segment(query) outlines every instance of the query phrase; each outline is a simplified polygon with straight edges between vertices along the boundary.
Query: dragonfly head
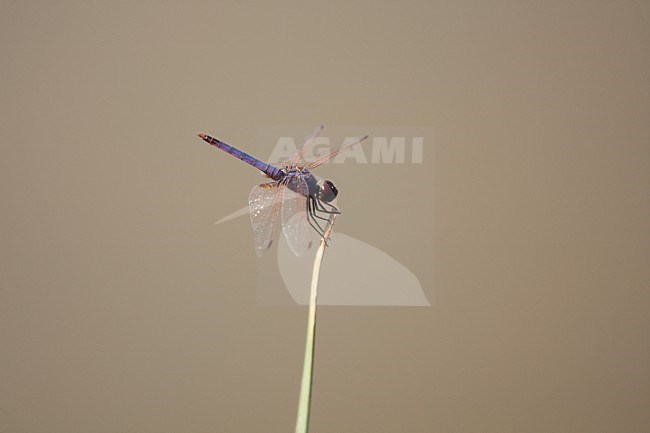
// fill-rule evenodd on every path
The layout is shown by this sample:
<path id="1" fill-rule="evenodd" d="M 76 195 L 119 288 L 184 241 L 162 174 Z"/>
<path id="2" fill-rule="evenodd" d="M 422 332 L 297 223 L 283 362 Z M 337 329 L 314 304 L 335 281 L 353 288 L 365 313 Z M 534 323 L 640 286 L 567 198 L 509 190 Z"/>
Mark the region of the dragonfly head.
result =
<path id="1" fill-rule="evenodd" d="M 324 202 L 328 203 L 334 200 L 337 196 L 338 190 L 332 182 L 328 180 L 319 181 L 318 185 L 319 189 L 318 194 L 318 199 Z"/>

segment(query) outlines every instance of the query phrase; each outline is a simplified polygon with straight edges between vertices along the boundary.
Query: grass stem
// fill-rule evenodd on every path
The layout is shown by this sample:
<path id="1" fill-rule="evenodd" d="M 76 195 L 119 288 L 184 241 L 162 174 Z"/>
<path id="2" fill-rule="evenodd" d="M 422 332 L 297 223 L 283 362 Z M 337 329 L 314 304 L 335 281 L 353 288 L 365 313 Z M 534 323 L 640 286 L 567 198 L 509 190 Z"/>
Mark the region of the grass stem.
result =
<path id="1" fill-rule="evenodd" d="M 310 292 L 305 353 L 298 408 L 298 412 L 295 433 L 308 433 L 313 375 L 314 354 L 315 346 L 315 333 L 317 304 L 318 284 L 321 264 L 324 253 L 335 219 L 336 215 L 332 214 L 329 220 L 314 261 Z"/>

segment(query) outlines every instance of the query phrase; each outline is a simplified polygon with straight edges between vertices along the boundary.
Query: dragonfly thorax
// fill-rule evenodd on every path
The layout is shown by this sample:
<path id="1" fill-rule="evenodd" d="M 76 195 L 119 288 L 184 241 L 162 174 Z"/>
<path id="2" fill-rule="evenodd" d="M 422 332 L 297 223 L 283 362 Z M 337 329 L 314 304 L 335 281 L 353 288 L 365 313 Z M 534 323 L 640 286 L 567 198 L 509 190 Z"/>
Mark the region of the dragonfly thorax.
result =
<path id="1" fill-rule="evenodd" d="M 319 180 L 311 174 L 310 170 L 300 168 L 284 168 L 282 171 L 284 175 L 284 185 L 294 191 L 301 193 L 307 197 L 311 197 L 321 202 L 330 203 L 338 196 L 338 190 L 332 182 L 328 180 Z M 307 186 L 307 191 L 302 191 L 296 186 L 300 183 L 296 179 L 301 179 Z"/>

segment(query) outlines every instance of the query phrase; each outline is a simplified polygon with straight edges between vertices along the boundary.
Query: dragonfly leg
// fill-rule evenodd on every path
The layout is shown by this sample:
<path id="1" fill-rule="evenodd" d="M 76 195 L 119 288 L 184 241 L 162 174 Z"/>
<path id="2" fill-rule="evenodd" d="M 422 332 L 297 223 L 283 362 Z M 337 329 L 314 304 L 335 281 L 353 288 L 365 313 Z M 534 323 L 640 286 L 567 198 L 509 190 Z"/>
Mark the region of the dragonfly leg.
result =
<path id="1" fill-rule="evenodd" d="M 313 204 L 311 200 L 311 198 L 309 198 L 306 203 L 308 217 L 308 221 L 314 230 L 322 237 L 324 236 L 324 230 L 315 218 L 315 213 L 313 208 Z"/>
<path id="2" fill-rule="evenodd" d="M 316 204 L 316 209 L 321 212 L 323 212 L 329 214 L 340 214 L 341 212 L 334 206 L 328 203 L 325 203 L 315 198 L 314 199 L 314 200 Z M 329 206 L 331 208 L 326 210 L 325 205 Z"/>
<path id="3" fill-rule="evenodd" d="M 307 220 L 311 226 L 317 233 L 320 237 L 324 237 L 324 233 L 318 224 L 319 223 L 315 223 L 311 218 Z"/>
<path id="4" fill-rule="evenodd" d="M 329 222 L 329 219 L 319 215 L 314 199 L 312 197 L 311 204 L 311 214 L 314 219 L 314 222 L 316 222 L 321 230 L 324 234 L 325 230 L 322 226 L 321 225 L 321 224 L 316 221 L 316 218 L 320 220 L 325 222 Z"/>
<path id="5" fill-rule="evenodd" d="M 329 210 L 324 207 L 322 202 L 320 202 L 316 197 L 310 196 L 308 200 L 309 204 L 308 207 L 309 209 L 309 213 L 313 220 L 323 232 L 323 233 L 319 233 L 323 239 L 324 238 L 324 230 L 316 220 L 316 218 L 329 223 L 330 219 L 319 215 L 319 211 L 320 212 L 331 215 L 332 214 L 341 214 L 333 205 L 329 205 L 332 209 Z M 325 240 L 326 244 L 329 239 L 328 239 Z"/>
<path id="6" fill-rule="evenodd" d="M 313 217 L 328 222 L 330 218 L 323 217 L 317 213 L 322 211 L 318 208 L 317 210 L 315 199 L 312 197 L 310 197 L 311 210 Z"/>
<path id="7" fill-rule="evenodd" d="M 316 219 L 317 218 L 321 220 L 326 221 L 329 225 L 330 221 L 330 218 L 326 218 L 318 215 L 319 210 L 317 208 L 317 200 L 313 197 L 309 197 L 308 202 L 308 212 L 315 224 L 319 227 L 321 231 L 319 232 L 320 236 L 324 239 L 326 245 L 329 240 L 329 236 L 325 240 L 325 231 L 321 226 Z"/>

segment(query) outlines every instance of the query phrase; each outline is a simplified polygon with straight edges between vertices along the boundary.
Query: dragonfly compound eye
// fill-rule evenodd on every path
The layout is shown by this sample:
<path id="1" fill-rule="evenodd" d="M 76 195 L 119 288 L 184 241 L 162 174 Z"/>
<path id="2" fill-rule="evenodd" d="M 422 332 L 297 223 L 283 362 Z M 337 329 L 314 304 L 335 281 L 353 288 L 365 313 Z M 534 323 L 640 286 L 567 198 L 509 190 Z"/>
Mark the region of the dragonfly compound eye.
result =
<path id="1" fill-rule="evenodd" d="M 319 199 L 323 201 L 328 203 L 332 201 L 337 197 L 338 191 L 332 182 L 328 180 L 324 180 L 319 186 L 320 187 L 319 192 Z"/>

